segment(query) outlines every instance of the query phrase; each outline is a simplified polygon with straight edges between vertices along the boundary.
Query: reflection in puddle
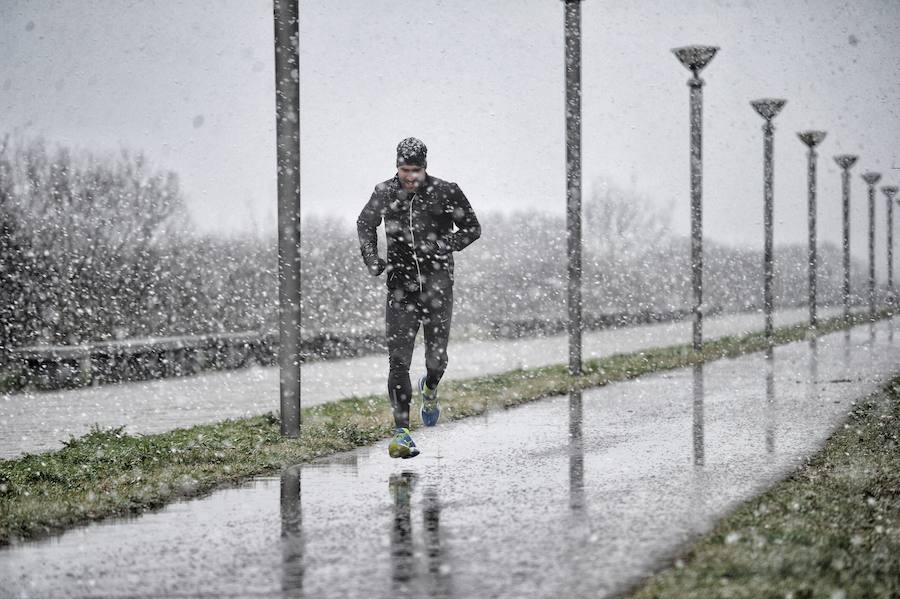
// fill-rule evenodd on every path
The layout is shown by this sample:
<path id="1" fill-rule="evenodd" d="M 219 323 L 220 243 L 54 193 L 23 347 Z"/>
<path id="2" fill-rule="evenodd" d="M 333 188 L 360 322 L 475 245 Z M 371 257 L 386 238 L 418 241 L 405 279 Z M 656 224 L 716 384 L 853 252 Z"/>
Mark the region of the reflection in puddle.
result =
<path id="1" fill-rule="evenodd" d="M 441 506 L 437 487 L 433 485 L 426 487 L 423 493 L 423 521 L 426 575 L 417 581 L 418 573 L 412 515 L 412 498 L 417 485 L 418 475 L 414 472 L 405 471 L 391 474 L 388 485 L 393 504 L 393 516 L 390 537 L 392 584 L 393 597 L 417 596 L 438 597 L 451 597 L 451 587 L 450 568 L 445 563 L 444 548 L 440 525 Z M 415 582 L 423 583 L 413 587 Z"/>
<path id="2" fill-rule="evenodd" d="M 817 400 L 819 394 L 818 390 L 819 380 L 818 366 L 819 358 L 818 340 L 817 337 L 811 337 L 809 341 L 808 366 L 807 397 L 807 401 L 811 402 Z"/>
<path id="3" fill-rule="evenodd" d="M 282 591 L 287 596 L 302 596 L 304 568 L 303 563 L 303 550 L 300 466 L 295 466 L 285 470 L 281 476 L 280 494 L 281 502 L 281 533 L 282 555 Z"/>
<path id="4" fill-rule="evenodd" d="M 428 577 L 432 587 L 430 597 L 451 597 L 450 576 L 450 569 L 444 559 L 444 543 L 442 538 L 440 524 L 441 505 L 438 496 L 437 487 L 429 486 L 424 491 L 423 515 L 425 528 L 425 541 Z"/>
<path id="5" fill-rule="evenodd" d="M 584 463 L 583 430 L 583 415 L 582 394 L 580 390 L 572 390 L 569 395 L 569 497 L 571 510 L 581 510 L 584 506 Z"/>
<path id="6" fill-rule="evenodd" d="M 775 449 L 775 389 L 774 372 L 775 368 L 774 359 L 774 351 L 771 347 L 766 350 L 765 360 L 766 364 L 765 368 L 766 374 L 766 401 L 765 405 L 766 413 L 766 449 L 767 453 L 774 453 Z"/>
<path id="7" fill-rule="evenodd" d="M 844 332 L 844 342 L 843 351 L 844 367 L 847 368 L 851 365 L 851 339 L 850 330 L 846 329 Z"/>
<path id="8" fill-rule="evenodd" d="M 390 539 L 392 574 L 392 579 L 396 587 L 403 589 L 413 576 L 413 553 L 411 507 L 411 497 L 417 477 L 416 473 L 404 471 L 398 474 L 392 474 L 389 480 L 389 491 L 393 501 L 393 522 Z"/>
<path id="9" fill-rule="evenodd" d="M 702 364 L 694 364 L 693 369 L 693 460 L 694 465 L 702 467 L 705 459 L 704 450 L 704 377 Z"/>

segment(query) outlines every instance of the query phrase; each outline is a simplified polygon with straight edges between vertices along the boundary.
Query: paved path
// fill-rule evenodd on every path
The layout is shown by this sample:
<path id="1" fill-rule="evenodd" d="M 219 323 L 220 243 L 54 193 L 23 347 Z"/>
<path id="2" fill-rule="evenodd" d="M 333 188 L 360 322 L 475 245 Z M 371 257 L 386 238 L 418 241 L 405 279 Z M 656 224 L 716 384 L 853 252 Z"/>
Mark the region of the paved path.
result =
<path id="1" fill-rule="evenodd" d="M 124 425 L 130 433 L 149 433 L 279 410 L 278 368 L 251 368 L 243 370 L 208 373 L 192 377 L 112 385 L 65 391 L 0 395 L 0 458 L 11 458 L 27 452 L 40 452 L 60 447 L 62 440 L 85 434 L 96 423 L 103 427 Z M 511 370 L 516 368 L 568 363 L 567 336 L 561 335 L 541 338 L 495 341 L 468 341 L 450 344 L 447 379 L 459 379 Z M 353 395 L 386 394 L 387 356 L 373 355 L 355 359 L 312 363 L 303 367 L 302 396 L 303 406 L 315 405 Z M 691 321 L 614 329 L 585 333 L 583 341 L 585 358 L 597 357 L 649 348 L 691 342 Z M 705 323 L 706 339 L 763 329 L 762 313 L 750 313 L 709 318 Z M 807 315 L 805 308 L 776 312 L 777 326 L 806 321 Z M 413 360 L 413 373 L 424 372 L 423 348 L 419 342 Z M 825 309 L 821 317 L 839 314 L 839 309 Z"/>
<path id="2" fill-rule="evenodd" d="M 137 518 L 78 528 L 58 537 L 0 550 L 0 597 L 304 597 L 327 598 L 479 597 L 600 597 L 618 593 L 671 560 L 682 545 L 711 528 L 718 518 L 798 466 L 841 423 L 853 404 L 900 370 L 900 320 L 828 335 L 812 346 L 805 341 L 776 348 L 770 361 L 761 353 L 663 373 L 415 432 L 423 455 L 408 461 L 387 459 L 385 442 L 286 471 L 280 478 L 265 478 Z"/>

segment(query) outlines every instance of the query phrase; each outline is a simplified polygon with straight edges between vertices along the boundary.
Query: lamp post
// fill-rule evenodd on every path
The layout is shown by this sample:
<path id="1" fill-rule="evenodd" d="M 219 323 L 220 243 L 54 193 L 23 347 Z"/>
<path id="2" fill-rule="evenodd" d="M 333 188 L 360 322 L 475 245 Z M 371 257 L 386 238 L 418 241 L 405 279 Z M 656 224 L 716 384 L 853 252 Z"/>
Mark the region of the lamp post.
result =
<path id="1" fill-rule="evenodd" d="M 690 93 L 690 180 L 691 202 L 691 256 L 693 299 L 693 350 L 699 352 L 702 348 L 702 327 L 703 315 L 702 292 L 703 259 L 702 244 L 702 89 L 705 82 L 699 76 L 700 71 L 712 60 L 719 48 L 711 46 L 687 46 L 672 50 L 680 62 L 693 73 L 688 82 Z"/>
<path id="2" fill-rule="evenodd" d="M 861 175 L 868 186 L 869 237 L 868 243 L 869 255 L 869 267 L 868 300 L 869 305 L 870 323 L 875 321 L 876 286 L 875 265 L 875 186 L 882 176 L 878 173 L 874 172 L 866 172 Z"/>
<path id="3" fill-rule="evenodd" d="M 277 170 L 278 192 L 279 270 L 279 324 L 280 332 L 279 355 L 280 379 L 281 435 L 288 437 L 299 437 L 300 417 L 300 324 L 301 311 L 300 262 L 300 208 L 299 81 L 298 0 L 274 0 Z"/>
<path id="4" fill-rule="evenodd" d="M 564 0 L 565 14 L 564 20 L 565 40 L 566 106 L 567 209 L 568 306 L 569 350 L 569 375 L 580 375 L 582 370 L 582 305 L 581 282 L 582 276 L 581 231 L 581 21 L 580 0 Z"/>
<path id="5" fill-rule="evenodd" d="M 889 300 L 893 306 L 895 299 L 893 284 L 893 211 L 894 197 L 898 191 L 898 186 L 882 186 L 881 189 L 887 199 L 887 277 L 889 293 Z"/>
<path id="6" fill-rule="evenodd" d="M 850 210 L 849 206 L 850 190 L 850 176 L 849 171 L 859 158 L 855 155 L 838 155 L 833 158 L 842 170 L 842 203 L 843 225 L 842 245 L 843 253 L 843 268 L 844 274 L 842 290 L 843 314 L 845 324 L 849 324 L 850 320 Z"/>
<path id="7" fill-rule="evenodd" d="M 817 216 L 816 193 L 816 168 L 817 154 L 815 150 L 816 146 L 822 142 L 826 136 L 826 132 L 809 130 L 798 133 L 798 137 L 808 148 L 808 163 L 807 167 L 808 179 L 808 262 L 809 328 L 814 331 L 817 327 Z"/>
<path id="8" fill-rule="evenodd" d="M 765 340 L 770 347 L 773 343 L 773 300 L 772 293 L 773 271 L 773 142 L 774 126 L 772 121 L 784 106 L 786 100 L 769 98 L 752 101 L 751 105 L 756 112 L 766 120 L 762 128 L 764 135 L 764 299 L 765 321 Z"/>

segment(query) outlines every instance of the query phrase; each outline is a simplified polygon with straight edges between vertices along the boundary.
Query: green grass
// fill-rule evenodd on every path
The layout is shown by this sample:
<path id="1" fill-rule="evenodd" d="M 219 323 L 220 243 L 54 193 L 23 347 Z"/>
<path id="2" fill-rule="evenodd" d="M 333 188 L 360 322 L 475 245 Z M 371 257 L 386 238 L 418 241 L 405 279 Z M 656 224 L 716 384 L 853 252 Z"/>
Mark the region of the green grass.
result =
<path id="1" fill-rule="evenodd" d="M 20 388 L 18 381 L 18 374 L 0 369 L 0 393 L 5 393 L 12 392 Z"/>
<path id="2" fill-rule="evenodd" d="M 356 397 L 302 410 L 302 431 L 298 439 L 282 439 L 278 420 L 271 414 L 147 435 L 128 435 L 121 429 L 97 430 L 69 442 L 60 450 L 0 461 L 0 545 L 53 533 L 87 521 L 154 510 L 175 500 L 201 495 L 252 476 L 277 471 L 286 466 L 377 442 L 388 435 L 392 420 L 386 397 Z M 706 343 L 702 352 L 695 353 L 685 344 L 585 361 L 583 375 L 570 378 L 564 365 L 514 371 L 460 381 L 449 381 L 442 385 L 442 419 L 456 420 L 580 389 L 586 389 L 655 372 L 765 349 L 766 342 L 761 332 L 742 336 L 720 338 Z M 775 330 L 775 341 L 779 344 L 805 339 L 809 331 L 803 324 Z M 843 318 L 836 318 L 820 323 L 820 335 L 844 328 Z M 851 325 L 869 320 L 865 315 L 856 315 Z"/>
<path id="3" fill-rule="evenodd" d="M 664 598 L 757 597 L 900 597 L 900 376 L 879 391 L 858 404 L 843 427 L 833 434 L 822 451 L 790 477 L 738 508 L 664 571 L 643 583 L 630 597 L 634 599 Z"/>

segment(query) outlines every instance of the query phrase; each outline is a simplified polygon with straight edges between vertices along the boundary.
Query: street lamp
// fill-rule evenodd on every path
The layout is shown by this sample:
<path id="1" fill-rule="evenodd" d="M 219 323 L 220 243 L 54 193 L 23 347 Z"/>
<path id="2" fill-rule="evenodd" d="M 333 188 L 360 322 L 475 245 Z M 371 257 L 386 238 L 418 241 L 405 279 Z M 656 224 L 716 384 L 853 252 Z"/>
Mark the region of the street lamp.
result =
<path id="1" fill-rule="evenodd" d="M 822 142 L 826 136 L 826 132 L 809 130 L 798 133 L 798 137 L 808 148 L 808 221 L 809 227 L 808 260 L 809 327 L 813 330 L 817 328 L 817 303 L 816 299 L 817 287 L 817 237 L 816 220 L 817 216 L 816 195 L 816 166 L 817 154 L 815 150 L 816 146 Z"/>
<path id="2" fill-rule="evenodd" d="M 859 160 L 857 155 L 838 155 L 833 158 L 842 170 L 842 196 L 843 230 L 842 242 L 843 256 L 843 267 L 844 275 L 842 292 L 844 324 L 849 324 L 850 320 L 850 210 L 849 206 L 850 190 L 850 178 L 849 169 Z"/>
<path id="3" fill-rule="evenodd" d="M 751 105 L 756 112 L 766 120 L 762 129 L 764 133 L 764 299 L 765 321 L 765 336 L 767 344 L 771 346 L 773 342 L 773 301 L 772 292 L 773 270 L 773 142 L 774 126 L 772 121 L 784 106 L 786 100 L 769 98 L 752 101 Z"/>
<path id="4" fill-rule="evenodd" d="M 699 76 L 700 71 L 712 60 L 719 48 L 711 46 L 687 46 L 672 50 L 680 62 L 691 71 L 693 76 L 688 81 L 690 92 L 690 145 L 691 229 L 691 257 L 693 296 L 694 301 L 693 344 L 694 351 L 700 351 L 702 347 L 702 324 L 703 318 L 702 295 L 703 254 L 702 249 L 702 90 L 704 82 Z"/>
<path id="5" fill-rule="evenodd" d="M 300 348 L 301 298 L 300 275 L 300 204 L 299 85 L 298 0 L 274 0 L 277 175 L 278 190 L 279 272 L 279 346 L 281 434 L 287 437 L 298 437 L 300 424 Z"/>
<path id="6" fill-rule="evenodd" d="M 861 175 L 868 186 L 869 232 L 869 275 L 868 296 L 870 321 L 874 323 L 875 317 L 876 289 L 875 264 L 875 184 L 880 180 L 881 174 L 874 172 L 866 172 Z"/>
<path id="7" fill-rule="evenodd" d="M 579 375 L 582 371 L 582 305 L 581 282 L 582 275 L 581 234 L 581 21 L 580 0 L 564 0 L 565 60 L 566 82 L 566 149 L 567 171 L 567 239 L 568 278 L 569 375 Z"/>
<path id="8" fill-rule="evenodd" d="M 893 304 L 895 300 L 893 285 L 893 209 L 894 197 L 898 191 L 898 186 L 882 186 L 881 189 L 887 199 L 887 275 L 889 294 L 889 301 Z"/>

